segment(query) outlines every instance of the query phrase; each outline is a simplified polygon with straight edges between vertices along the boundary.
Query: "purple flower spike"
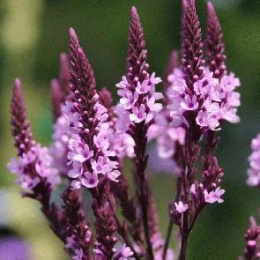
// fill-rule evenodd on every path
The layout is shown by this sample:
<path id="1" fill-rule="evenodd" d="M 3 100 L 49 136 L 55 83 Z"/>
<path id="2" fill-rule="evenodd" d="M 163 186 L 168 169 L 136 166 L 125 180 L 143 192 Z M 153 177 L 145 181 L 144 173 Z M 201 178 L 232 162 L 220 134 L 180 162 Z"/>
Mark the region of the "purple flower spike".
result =
<path id="1" fill-rule="evenodd" d="M 31 190 L 36 188 L 34 196 L 39 196 L 36 186 L 41 185 L 40 182 L 44 185 L 49 185 L 49 188 L 52 188 L 57 185 L 60 181 L 59 175 L 56 170 L 52 168 L 52 159 L 49 154 L 48 149 L 37 144 L 32 138 L 32 134 L 30 130 L 30 124 L 27 118 L 26 112 L 26 108 L 23 96 L 21 83 L 19 79 L 16 79 L 14 85 L 11 107 L 12 119 L 11 117 L 12 133 L 15 139 L 15 145 L 17 149 L 18 158 L 12 158 L 10 164 L 9 162 L 8 167 L 12 173 L 16 174 L 19 178 L 15 181 L 24 189 L 27 190 Z"/>
<path id="2" fill-rule="evenodd" d="M 225 46 L 222 40 L 223 37 L 221 25 L 218 18 L 213 5 L 210 1 L 207 4 L 207 13 L 208 17 L 207 24 L 207 36 L 206 40 L 207 54 L 207 62 L 209 66 L 209 70 L 212 71 L 215 78 L 221 78 L 226 72 L 226 68 L 225 64 L 226 56 L 224 53 Z"/>
<path id="3" fill-rule="evenodd" d="M 129 43 L 127 61 L 127 78 L 128 80 L 133 82 L 136 76 L 140 81 L 147 78 L 147 68 L 148 70 L 149 66 L 147 63 L 147 51 L 145 48 L 145 43 L 143 30 L 137 10 L 135 7 L 132 7 L 131 12 L 131 17 L 129 31 Z"/>
<path id="4" fill-rule="evenodd" d="M 93 71 L 89 62 L 79 43 L 77 36 L 74 29 L 70 29 L 70 51 L 69 58 L 71 69 L 70 87 L 73 94 L 72 101 L 67 101 L 62 110 L 68 121 L 70 132 L 70 139 L 68 143 L 69 150 L 68 154 L 69 164 L 73 166 L 68 175 L 73 180 L 72 184 L 75 189 L 82 185 L 88 188 L 95 188 L 99 182 L 99 177 L 102 179 L 107 178 L 115 182 L 120 173 L 117 169 L 118 162 L 109 159 L 116 154 L 110 148 L 110 138 L 111 132 L 109 131 L 108 112 L 106 108 L 102 105 L 96 90 L 96 85 Z"/>
<path id="5" fill-rule="evenodd" d="M 11 116 L 12 133 L 15 139 L 15 146 L 17 149 L 17 155 L 20 156 L 29 151 L 30 149 L 35 143 L 32 138 L 32 135 L 30 127 L 30 123 L 28 119 L 27 118 L 27 113 L 25 104 L 22 91 L 22 85 L 20 80 L 16 79 L 14 83 L 13 93 L 12 97 L 11 106 L 11 110 L 12 118 Z"/>
<path id="6" fill-rule="evenodd" d="M 195 82 L 203 77 L 203 67 L 204 63 L 203 56 L 203 49 L 202 36 L 200 24 L 197 14 L 195 4 L 195 0 L 187 0 L 188 4 L 185 9 L 183 27 L 183 37 L 182 41 L 183 55 L 182 59 L 183 65 L 183 69 L 187 86 L 189 87 L 192 94 L 193 90 L 193 85 Z"/>
<path id="7" fill-rule="evenodd" d="M 21 83 L 19 79 L 16 79 L 14 85 L 11 107 L 12 118 L 11 116 L 12 133 L 15 139 L 15 145 L 17 149 L 18 158 L 12 158 L 8 166 L 9 170 L 18 176 L 16 182 L 23 190 L 23 195 L 38 200 L 41 204 L 43 212 L 51 223 L 51 227 L 57 236 L 62 240 L 64 240 L 62 228 L 62 217 L 58 209 L 54 204 L 50 204 L 51 193 L 56 185 L 60 183 L 60 177 L 56 169 L 52 167 L 53 161 L 46 147 L 42 147 L 33 140 L 29 122 L 26 113 L 26 108 L 23 96 Z"/>
<path id="8" fill-rule="evenodd" d="M 146 254 L 146 258 L 150 260 L 154 259 L 152 247 L 149 232 L 147 210 L 149 197 L 148 190 L 148 183 L 145 175 L 145 171 L 147 164 L 146 146 L 147 144 L 147 132 L 154 119 L 154 115 L 162 109 L 162 104 L 155 102 L 163 97 L 162 93 L 155 92 L 155 86 L 162 81 L 161 79 L 156 77 L 154 73 L 149 75 L 148 71 L 149 66 L 147 62 L 147 51 L 145 48 L 145 43 L 143 31 L 137 11 L 135 7 L 132 6 L 129 30 L 129 44 L 127 56 L 127 75 L 123 77 L 121 82 L 116 86 L 119 88 L 118 93 L 121 98 L 120 103 L 117 107 L 118 120 L 117 124 L 119 129 L 122 133 L 126 132 L 131 136 L 134 142 L 134 146 L 136 170 L 137 190 L 139 202 L 141 208 L 142 214 L 147 251 Z"/>

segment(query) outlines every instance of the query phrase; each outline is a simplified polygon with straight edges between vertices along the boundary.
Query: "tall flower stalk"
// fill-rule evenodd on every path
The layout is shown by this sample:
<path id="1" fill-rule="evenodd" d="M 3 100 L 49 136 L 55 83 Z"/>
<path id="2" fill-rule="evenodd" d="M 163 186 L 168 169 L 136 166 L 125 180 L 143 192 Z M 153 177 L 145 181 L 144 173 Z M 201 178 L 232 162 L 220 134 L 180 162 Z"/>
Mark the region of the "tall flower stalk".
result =
<path id="1" fill-rule="evenodd" d="M 196 11 L 195 0 L 183 1 L 183 13 L 181 25 L 182 46 L 181 53 L 182 66 L 174 69 L 168 76 L 168 84 L 165 93 L 167 103 L 162 112 L 157 115 L 150 135 L 157 138 L 159 156 L 163 158 L 172 158 L 176 163 L 177 187 L 175 200 L 169 203 L 169 213 L 170 217 L 167 235 L 165 243 L 163 259 L 166 259 L 166 254 L 174 222 L 179 228 L 181 244 L 178 260 L 185 260 L 189 235 L 202 209 L 209 203 L 223 203 L 221 196 L 226 192 L 220 188 L 221 178 L 224 174 L 214 153 L 220 140 L 216 135 L 225 120 L 234 123 L 239 122 L 236 107 L 240 105 L 239 94 L 233 90 L 241 84 L 233 74 L 228 75 L 224 63 L 224 48 L 220 24 L 213 7 L 211 3 L 208 3 L 208 17 L 206 42 L 207 50 L 205 55 L 203 49 L 204 45 L 199 21 Z M 198 169 L 199 163 L 202 170 L 201 175 Z"/>

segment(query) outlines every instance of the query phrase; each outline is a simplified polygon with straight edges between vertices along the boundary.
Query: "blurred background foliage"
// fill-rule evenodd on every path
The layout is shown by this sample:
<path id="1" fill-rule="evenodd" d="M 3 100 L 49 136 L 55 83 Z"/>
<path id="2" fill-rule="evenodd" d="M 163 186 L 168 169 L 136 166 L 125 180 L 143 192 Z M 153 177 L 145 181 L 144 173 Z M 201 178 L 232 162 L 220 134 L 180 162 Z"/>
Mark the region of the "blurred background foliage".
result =
<path id="1" fill-rule="evenodd" d="M 158 75 L 162 76 L 171 51 L 180 47 L 180 0 L 32 0 L 0 0 L 0 7 L 0 119 L 0 137 L 1 143 L 0 156 L 0 226 L 7 226 L 16 232 L 32 245 L 32 260 L 47 260 L 66 259 L 60 243 L 48 228 L 41 215 L 38 204 L 20 197 L 18 188 L 13 184 L 14 177 L 9 174 L 6 167 L 9 158 L 15 154 L 9 126 L 10 117 L 9 112 L 11 93 L 14 78 L 20 77 L 24 84 L 25 96 L 35 138 L 46 145 L 50 143 L 52 131 L 52 119 L 50 107 L 49 81 L 58 76 L 59 54 L 67 51 L 69 27 L 74 27 L 95 71 L 98 87 L 107 86 L 115 94 L 115 85 L 124 73 L 130 7 L 134 5 L 138 8 L 145 33 L 151 71 L 156 71 Z M 188 256 L 188 260 L 219 260 L 236 259 L 244 247 L 243 235 L 248 225 L 248 216 L 259 214 L 260 200 L 260 191 L 246 186 L 247 157 L 250 152 L 250 141 L 260 130 L 260 82 L 259 78 L 260 60 L 260 21 L 259 17 L 260 7 L 260 0 L 213 0 L 223 27 L 226 48 L 228 69 L 240 77 L 242 84 L 240 91 L 242 98 L 242 106 L 239 110 L 242 122 L 237 125 L 225 125 L 220 133 L 222 141 L 218 151 L 219 160 L 226 172 L 223 185 L 226 191 L 224 204 L 206 207 L 191 235 Z M 162 173 L 150 176 L 158 204 L 161 225 L 165 233 L 168 222 L 167 203 L 174 196 L 175 190 L 174 177 Z M 203 30 L 205 32 L 205 0 L 197 0 L 197 7 Z"/>

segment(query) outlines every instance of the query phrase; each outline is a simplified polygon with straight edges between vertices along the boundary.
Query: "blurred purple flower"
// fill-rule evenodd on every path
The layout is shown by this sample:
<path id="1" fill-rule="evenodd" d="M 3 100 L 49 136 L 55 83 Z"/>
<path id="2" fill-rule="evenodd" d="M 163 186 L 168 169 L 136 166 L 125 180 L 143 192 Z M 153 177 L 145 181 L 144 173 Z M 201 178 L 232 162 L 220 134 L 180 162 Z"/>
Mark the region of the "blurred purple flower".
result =
<path id="1" fill-rule="evenodd" d="M 3 260 L 29 260 L 31 259 L 30 254 L 30 245 L 20 239 L 15 237 L 7 237 L 5 238 L 1 238 L 0 241 L 0 259 Z"/>

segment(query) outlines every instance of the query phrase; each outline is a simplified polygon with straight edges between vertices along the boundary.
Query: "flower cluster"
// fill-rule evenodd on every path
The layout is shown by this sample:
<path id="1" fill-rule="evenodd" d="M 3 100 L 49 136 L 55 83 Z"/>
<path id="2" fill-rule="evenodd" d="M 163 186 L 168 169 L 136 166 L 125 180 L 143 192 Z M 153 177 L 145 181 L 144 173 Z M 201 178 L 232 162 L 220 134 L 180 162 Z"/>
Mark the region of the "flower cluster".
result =
<path id="1" fill-rule="evenodd" d="M 196 111 L 196 123 L 205 130 L 209 129 L 213 131 L 219 130 L 221 124 L 224 120 L 235 123 L 239 122 L 239 118 L 236 113 L 237 113 L 237 108 L 240 104 L 240 94 L 234 91 L 240 84 L 239 80 L 232 73 L 229 75 L 225 75 L 220 79 L 214 78 L 213 73 L 206 67 L 204 70 L 204 76 L 199 80 L 194 83 L 194 93 L 191 95 L 184 79 L 181 70 L 175 69 L 172 74 L 169 75 L 168 79 L 171 84 L 167 90 L 166 95 L 169 102 L 167 108 L 172 119 L 172 121 L 176 123 L 176 117 L 179 125 L 189 127 L 185 115 L 185 111 Z"/>
<path id="2" fill-rule="evenodd" d="M 8 165 L 10 171 L 18 176 L 17 182 L 21 187 L 21 188 L 26 190 L 30 190 L 36 187 L 39 183 L 41 178 L 46 180 L 46 182 L 51 186 L 49 187 L 53 188 L 60 183 L 60 177 L 57 170 L 52 166 L 52 158 L 48 152 L 48 148 L 42 147 L 38 144 L 31 148 L 28 152 L 23 154 L 20 158 L 13 158 Z"/>
<path id="3" fill-rule="evenodd" d="M 237 107 L 240 106 L 240 94 L 234 90 L 240 85 L 239 79 L 235 77 L 233 73 L 229 75 L 225 74 L 222 78 L 214 78 L 213 72 L 210 71 L 208 67 L 204 67 L 204 76 L 195 82 L 193 92 L 192 94 L 186 83 L 182 69 L 176 68 L 168 77 L 169 85 L 166 91 L 166 96 L 167 104 L 165 108 L 156 118 L 156 123 L 153 127 L 153 132 L 150 133 L 151 136 L 158 136 L 158 152 L 161 158 L 171 158 L 175 153 L 176 142 L 183 146 L 185 137 L 185 129 L 190 127 L 187 115 L 187 111 L 194 111 L 196 123 L 201 129 L 204 132 L 209 130 L 216 131 L 221 129 L 221 125 L 225 120 L 231 123 L 235 123 L 239 122 L 239 118 L 237 115 Z"/>
<path id="4" fill-rule="evenodd" d="M 129 83 L 126 77 L 123 77 L 121 82 L 116 85 L 119 89 L 117 94 L 121 97 L 120 99 L 120 103 L 117 107 L 117 112 L 119 116 L 118 123 L 121 131 L 125 131 L 129 129 L 129 125 L 134 123 L 137 124 L 145 121 L 146 124 L 150 123 L 154 117 L 154 113 L 158 112 L 162 109 L 162 105 L 160 103 L 156 103 L 156 101 L 163 98 L 162 94 L 158 92 L 155 92 L 155 85 L 161 82 L 161 78 L 155 77 L 154 73 L 150 76 L 146 73 L 145 79 L 141 81 L 136 77 L 134 80 L 134 84 Z"/>

